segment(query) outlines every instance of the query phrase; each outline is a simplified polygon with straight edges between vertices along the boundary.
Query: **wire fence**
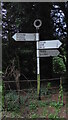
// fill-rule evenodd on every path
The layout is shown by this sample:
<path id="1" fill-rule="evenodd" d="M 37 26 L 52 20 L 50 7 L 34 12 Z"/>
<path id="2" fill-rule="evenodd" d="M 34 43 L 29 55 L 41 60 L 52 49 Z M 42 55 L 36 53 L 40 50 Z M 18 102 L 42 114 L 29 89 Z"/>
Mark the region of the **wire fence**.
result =
<path id="1" fill-rule="evenodd" d="M 35 87 L 36 89 L 37 85 L 37 80 L 19 80 L 20 88 L 21 89 L 32 89 L 30 88 Z M 54 86 L 55 88 L 59 86 L 60 82 L 60 78 L 53 78 L 51 79 L 41 79 L 40 82 L 42 87 L 43 83 L 45 87 L 47 84 L 48 83 L 50 82 L 53 88 Z M 4 84 L 6 87 L 6 90 L 11 90 L 9 89 L 8 88 L 13 88 L 13 86 L 17 86 L 16 85 L 16 81 L 15 80 L 9 81 L 11 80 L 7 81 L 4 81 Z M 7 85 L 8 86 L 6 86 L 6 85 Z M 11 87 L 9 87 L 9 86 L 10 86 Z M 17 87 L 15 87 L 15 88 L 16 88 Z"/>

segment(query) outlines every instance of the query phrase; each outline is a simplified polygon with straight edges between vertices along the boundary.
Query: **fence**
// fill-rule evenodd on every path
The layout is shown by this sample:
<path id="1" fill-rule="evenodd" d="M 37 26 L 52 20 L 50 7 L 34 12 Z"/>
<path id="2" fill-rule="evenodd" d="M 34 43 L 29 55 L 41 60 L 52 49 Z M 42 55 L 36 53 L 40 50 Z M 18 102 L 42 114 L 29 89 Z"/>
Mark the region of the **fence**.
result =
<path id="1" fill-rule="evenodd" d="M 37 84 L 37 80 L 19 80 L 20 88 L 19 92 L 20 91 L 22 91 L 22 89 L 30 89 L 35 88 L 36 90 Z M 41 84 L 41 89 L 44 84 L 45 88 L 47 84 L 50 83 L 51 83 L 52 90 L 53 89 L 57 89 L 59 86 L 60 82 L 60 78 L 54 78 L 50 79 L 42 79 L 40 80 Z M 17 91 L 16 82 L 17 81 L 14 80 L 10 81 L 4 81 L 5 90 L 8 91 L 12 90 Z"/>

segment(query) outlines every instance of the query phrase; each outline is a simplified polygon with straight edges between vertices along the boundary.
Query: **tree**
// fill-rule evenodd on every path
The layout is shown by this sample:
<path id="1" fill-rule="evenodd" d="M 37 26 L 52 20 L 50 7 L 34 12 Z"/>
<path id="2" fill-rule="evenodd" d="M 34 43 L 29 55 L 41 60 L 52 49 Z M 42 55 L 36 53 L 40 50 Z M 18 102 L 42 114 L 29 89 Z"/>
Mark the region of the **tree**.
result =
<path id="1" fill-rule="evenodd" d="M 53 60 L 56 60 L 54 62 L 57 64 L 54 64 L 54 67 L 55 71 L 57 74 L 58 70 L 58 69 L 55 69 L 56 68 L 58 68 L 57 66 L 59 66 L 59 71 L 60 74 L 60 71 L 62 75 L 63 72 L 64 70 L 65 72 L 66 62 L 66 50 L 65 49 L 66 45 L 65 41 L 67 34 L 67 24 L 66 23 L 64 11 L 61 9 L 61 5 L 57 3 L 53 3 L 53 7 L 51 11 L 51 15 L 53 22 L 54 26 L 53 27 L 53 31 L 54 31 L 53 35 L 62 42 L 62 45 L 59 50 L 60 52 L 59 57 L 57 57 Z M 63 71 L 61 71 L 61 68 L 64 68 L 62 69 Z M 61 64 L 62 63 L 64 64 Z"/>
<path id="2" fill-rule="evenodd" d="M 65 38 L 61 37 L 63 38 L 64 48 L 64 50 L 62 49 L 64 52 L 65 53 L 61 55 L 67 56 L 66 57 L 66 63 L 64 57 L 62 56 L 64 60 L 63 61 L 65 62 L 66 66 L 66 74 L 64 79 L 65 83 L 65 88 L 68 92 L 68 83 L 67 85 L 68 77 L 68 19 L 67 21 L 68 17 L 67 13 L 68 11 L 68 2 L 64 2 L 63 4 L 61 3 L 54 3 L 54 5 L 59 5 L 65 16 L 66 28 L 65 34 L 66 34 Z"/>

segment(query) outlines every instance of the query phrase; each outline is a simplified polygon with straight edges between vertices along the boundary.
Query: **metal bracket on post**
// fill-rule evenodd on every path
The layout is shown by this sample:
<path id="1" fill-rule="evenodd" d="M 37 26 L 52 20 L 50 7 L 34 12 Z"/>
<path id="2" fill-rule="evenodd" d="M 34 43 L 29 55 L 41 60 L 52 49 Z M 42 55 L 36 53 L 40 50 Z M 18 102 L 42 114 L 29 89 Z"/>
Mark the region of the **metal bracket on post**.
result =
<path id="1" fill-rule="evenodd" d="M 40 92 L 40 65 L 39 52 L 39 35 L 38 31 L 42 24 L 42 21 L 40 19 L 36 19 L 34 22 L 34 27 L 36 27 L 36 43 L 37 55 L 37 87 L 38 99 L 40 100 L 41 99 Z"/>

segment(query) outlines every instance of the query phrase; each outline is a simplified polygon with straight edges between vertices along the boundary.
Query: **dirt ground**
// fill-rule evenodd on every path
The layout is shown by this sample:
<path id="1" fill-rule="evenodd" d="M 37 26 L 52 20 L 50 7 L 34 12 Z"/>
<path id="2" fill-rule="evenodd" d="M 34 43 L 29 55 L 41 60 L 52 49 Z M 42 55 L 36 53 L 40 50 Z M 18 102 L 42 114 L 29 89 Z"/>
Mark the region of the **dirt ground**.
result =
<path id="1" fill-rule="evenodd" d="M 37 96 L 35 92 L 34 91 L 30 93 L 30 97 L 29 94 L 26 92 L 21 92 L 20 96 L 23 98 L 25 98 L 24 104 L 22 104 L 20 105 L 20 109 L 17 111 L 15 111 L 11 110 L 13 111 L 8 110 L 7 112 L 6 108 L 4 112 L 3 110 L 3 116 L 9 117 L 12 118 L 16 117 L 19 118 L 55 118 L 53 117 L 58 118 L 67 118 L 67 113 L 66 115 L 67 111 L 66 112 L 67 108 L 66 110 L 67 104 L 66 99 L 66 95 L 64 92 L 63 97 L 63 104 L 60 108 L 59 111 L 56 106 L 52 105 L 54 106 L 50 105 L 58 102 L 58 91 L 57 89 L 56 93 L 48 95 L 46 95 L 42 94 L 41 96 L 41 100 L 37 100 Z"/>

